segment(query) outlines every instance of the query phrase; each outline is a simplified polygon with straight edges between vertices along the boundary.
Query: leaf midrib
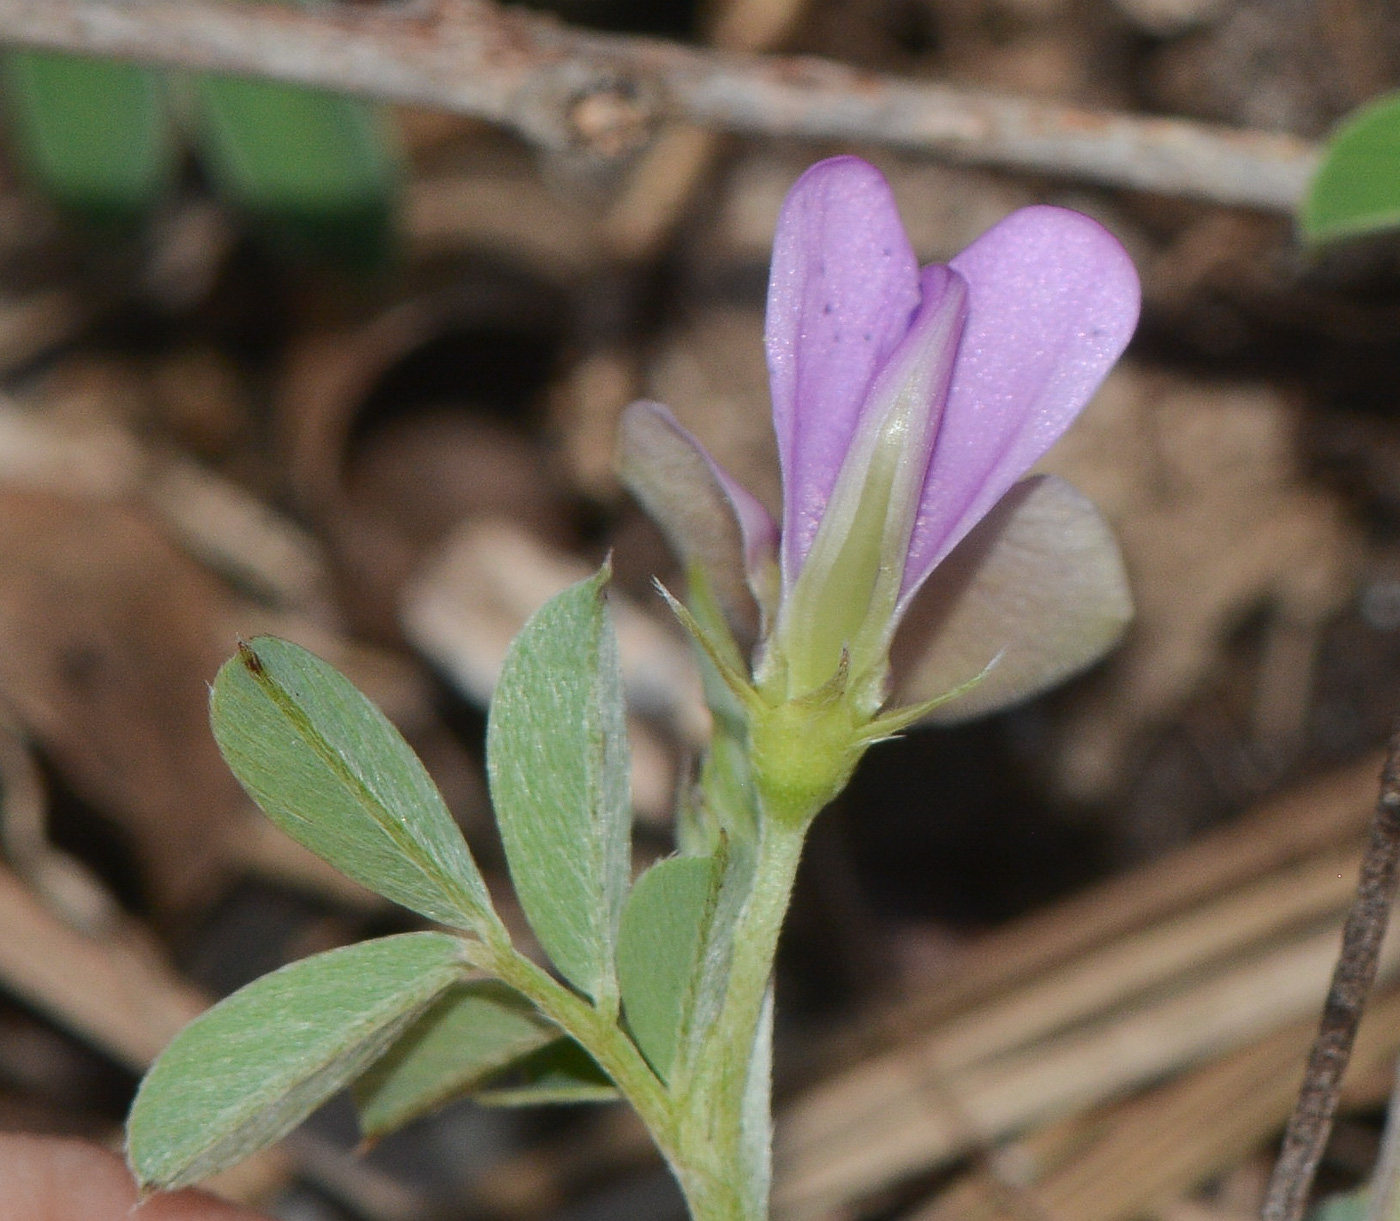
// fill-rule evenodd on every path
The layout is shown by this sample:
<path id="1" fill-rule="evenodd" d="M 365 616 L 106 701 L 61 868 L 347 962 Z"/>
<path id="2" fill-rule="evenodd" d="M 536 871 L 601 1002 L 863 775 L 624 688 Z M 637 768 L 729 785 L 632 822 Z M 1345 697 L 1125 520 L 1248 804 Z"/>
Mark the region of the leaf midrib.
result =
<path id="1" fill-rule="evenodd" d="M 465 905 L 465 913 L 475 930 L 484 917 L 484 912 L 457 880 L 445 872 L 433 854 L 426 851 L 401 822 L 389 813 L 389 808 L 344 757 L 316 727 L 293 696 L 269 672 L 258 654 L 246 646 L 263 667 L 256 672 L 240 654 L 240 663 L 253 681 L 288 720 L 317 757 L 351 793 L 354 799 L 369 816 L 371 820 L 400 852 L 414 860 L 448 897 L 457 896 Z M 298 814 L 304 823 L 312 821 Z"/>

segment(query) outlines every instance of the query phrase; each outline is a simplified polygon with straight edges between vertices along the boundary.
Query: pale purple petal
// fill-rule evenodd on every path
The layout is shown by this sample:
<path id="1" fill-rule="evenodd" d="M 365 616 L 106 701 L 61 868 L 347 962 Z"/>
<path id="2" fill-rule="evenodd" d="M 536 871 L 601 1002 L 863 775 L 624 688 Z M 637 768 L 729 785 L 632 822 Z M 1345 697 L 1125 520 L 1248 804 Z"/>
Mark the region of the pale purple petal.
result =
<path id="1" fill-rule="evenodd" d="M 892 656 L 896 703 L 906 705 L 945 696 L 996 662 L 972 690 L 929 713 L 926 721 L 948 724 L 991 713 L 1054 685 L 1098 660 L 1119 638 L 1133 614 L 1127 574 L 1111 528 L 1089 499 L 1055 476 L 1036 475 L 1017 483 L 934 571 L 912 600 L 896 636 Z"/>
<path id="2" fill-rule="evenodd" d="M 1137 321 L 1140 294 L 1137 276 L 1127 255 L 1115 238 L 1093 220 L 1065 209 L 1037 205 L 1014 213 L 950 261 L 969 283 L 968 318 L 910 546 L 902 596 L 904 604 L 927 575 L 1061 435 L 1090 398 L 1128 342 Z"/>
<path id="3" fill-rule="evenodd" d="M 700 442 L 677 422 L 669 410 L 659 403 L 643 399 L 630 405 L 623 413 L 619 431 L 618 468 L 624 483 L 660 526 L 683 563 L 701 565 L 739 641 L 748 647 L 757 641 L 762 624 L 777 608 L 777 527 L 763 505 L 724 471 Z"/>
<path id="4" fill-rule="evenodd" d="M 783 589 L 790 589 L 816 532 L 874 378 L 903 338 L 920 300 L 918 263 L 901 223 L 887 182 L 875 168 L 852 156 L 818 162 L 797 181 L 783 205 L 775 237 L 765 328 L 775 424 L 784 485 L 782 544 Z"/>

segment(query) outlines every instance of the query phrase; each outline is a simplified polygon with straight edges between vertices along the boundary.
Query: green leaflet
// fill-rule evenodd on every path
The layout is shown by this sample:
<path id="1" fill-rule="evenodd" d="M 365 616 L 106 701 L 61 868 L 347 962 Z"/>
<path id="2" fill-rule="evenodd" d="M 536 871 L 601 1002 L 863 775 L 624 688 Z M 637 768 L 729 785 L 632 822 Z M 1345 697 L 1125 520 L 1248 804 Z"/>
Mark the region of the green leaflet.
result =
<path id="1" fill-rule="evenodd" d="M 1312 179 L 1300 210 L 1299 225 L 1304 239 L 1313 244 L 1400 228 L 1400 94 L 1391 94 L 1361 109 L 1344 121 L 1326 142 L 1322 162 Z"/>
<path id="2" fill-rule="evenodd" d="M 174 178 L 176 146 L 165 109 L 161 79 L 156 73 L 127 64 L 40 51 L 7 51 L 0 59 L 9 129 L 19 161 L 33 184 L 62 208 L 99 224 L 131 225 L 155 208 Z"/>
<path id="3" fill-rule="evenodd" d="M 623 911 L 618 942 L 618 969 L 624 1013 L 633 1039 L 662 1080 L 667 1080 L 691 1011 L 701 955 L 717 896 L 717 872 L 714 857 L 673 857 L 653 865 L 635 883 Z"/>
<path id="4" fill-rule="evenodd" d="M 529 1003 L 502 984 L 482 982 L 456 984 L 437 1000 L 357 1082 L 354 1092 L 361 1128 L 367 1137 L 380 1137 L 468 1092 L 522 1058 L 559 1039 L 559 1031 L 541 1019 Z"/>
<path id="5" fill-rule="evenodd" d="M 143 1080 L 127 1123 L 127 1158 L 142 1189 L 182 1187 L 226 1168 L 282 1137 L 329 1097 L 361 1073 L 428 1004 L 467 970 L 460 940 L 444 933 L 415 933 L 352 945 L 297 962 L 253 982 L 209 1010 L 178 1034 Z"/>
<path id="6" fill-rule="evenodd" d="M 502 1083 L 475 1095 L 476 1101 L 483 1105 L 508 1107 L 549 1104 L 570 1104 L 613 1101 L 620 1095 L 606 1076 L 578 1044 L 568 1039 L 560 1039 L 517 1064 Z"/>
<path id="7" fill-rule="evenodd" d="M 598 574 L 569 588 L 542 607 L 526 624 L 507 652 L 489 713 L 487 757 L 491 794 L 516 893 L 533 930 L 558 970 L 603 1009 L 614 1009 L 617 999 L 614 959 L 617 926 L 629 878 L 630 832 L 629 763 L 616 641 L 606 614 L 604 588 L 610 574 L 606 566 Z"/>
<path id="8" fill-rule="evenodd" d="M 754 844 L 742 840 L 726 840 L 723 849 L 715 858 L 720 877 L 713 914 L 706 927 L 702 956 L 685 1033 L 693 1051 L 717 1017 L 727 987 L 736 926 L 754 886 L 756 862 Z"/>
<path id="9" fill-rule="evenodd" d="M 359 267 L 375 267 L 389 252 L 391 223 L 401 189 L 401 168 L 389 126 L 378 109 L 360 100 L 286 84 L 230 77 L 202 76 L 191 79 L 195 125 L 201 156 L 219 193 L 278 239 Z"/>
<path id="10" fill-rule="evenodd" d="M 257 637 L 218 671 L 211 698 L 211 720 L 215 738 L 231 770 L 271 819 L 297 840 L 360 883 L 438 922 L 478 932 L 497 923 L 485 886 L 459 830 L 424 767 L 384 715 L 331 666 L 300 647 L 272 637 Z"/>

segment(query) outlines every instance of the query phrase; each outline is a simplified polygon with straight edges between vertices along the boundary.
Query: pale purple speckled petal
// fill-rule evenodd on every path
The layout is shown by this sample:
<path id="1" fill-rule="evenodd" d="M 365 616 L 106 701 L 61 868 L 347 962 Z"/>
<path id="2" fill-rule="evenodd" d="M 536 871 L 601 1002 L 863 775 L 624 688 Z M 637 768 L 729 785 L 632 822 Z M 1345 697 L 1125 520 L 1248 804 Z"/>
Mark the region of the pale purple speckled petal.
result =
<path id="1" fill-rule="evenodd" d="M 918 263 L 899 218 L 888 184 L 878 170 L 855 157 L 840 157 L 817 163 L 798 180 L 786 199 L 777 226 L 767 302 L 766 341 L 776 431 L 784 483 L 782 538 L 783 589 L 789 591 L 815 534 L 873 380 L 905 334 L 920 300 Z"/>
<path id="2" fill-rule="evenodd" d="M 927 575 L 1061 435 L 1090 398 L 1130 339 L 1138 317 L 1140 293 L 1136 272 L 1119 242 L 1094 220 L 1069 210 L 1038 205 L 1013 213 L 950 262 L 969 282 L 968 318 L 910 546 L 902 597 L 904 605 Z"/>

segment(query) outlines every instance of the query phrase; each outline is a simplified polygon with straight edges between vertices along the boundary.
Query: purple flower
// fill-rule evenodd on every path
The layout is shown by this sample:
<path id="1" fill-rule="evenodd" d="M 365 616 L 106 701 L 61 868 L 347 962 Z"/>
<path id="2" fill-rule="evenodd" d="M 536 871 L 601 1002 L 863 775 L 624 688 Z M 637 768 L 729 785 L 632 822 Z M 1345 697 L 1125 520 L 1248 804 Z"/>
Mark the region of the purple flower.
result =
<path id="1" fill-rule="evenodd" d="M 887 695 L 888 659 L 896 628 L 906 616 L 936 628 L 920 643 L 910 672 L 924 677 L 903 695 L 938 695 L 1001 657 L 987 681 L 957 705 L 962 715 L 1001 705 L 1088 663 L 1116 637 L 1131 611 L 1115 544 L 1093 507 L 1065 484 L 1042 477 L 1016 484 L 1076 417 L 1124 348 L 1136 324 L 1140 288 L 1130 261 L 1116 239 L 1090 218 L 1054 206 L 1023 208 L 989 231 L 946 265 L 920 269 L 883 176 L 859 158 L 839 157 L 816 164 L 792 187 L 778 220 L 768 294 L 766 343 L 783 486 L 782 530 L 657 403 L 634 404 L 624 419 L 621 464 L 625 480 L 659 520 L 686 561 L 704 574 L 740 638 L 760 644 L 756 685 L 774 698 L 799 698 L 837 680 L 854 684 L 856 701 L 872 716 Z"/>

